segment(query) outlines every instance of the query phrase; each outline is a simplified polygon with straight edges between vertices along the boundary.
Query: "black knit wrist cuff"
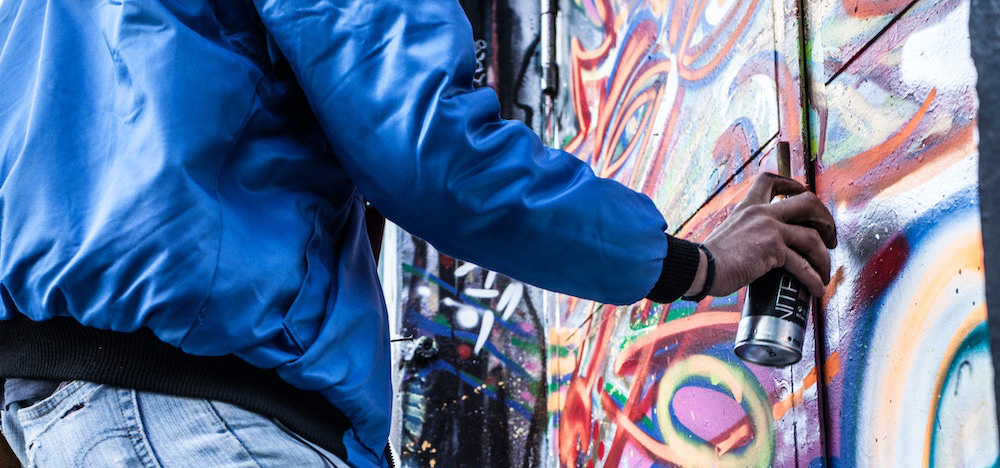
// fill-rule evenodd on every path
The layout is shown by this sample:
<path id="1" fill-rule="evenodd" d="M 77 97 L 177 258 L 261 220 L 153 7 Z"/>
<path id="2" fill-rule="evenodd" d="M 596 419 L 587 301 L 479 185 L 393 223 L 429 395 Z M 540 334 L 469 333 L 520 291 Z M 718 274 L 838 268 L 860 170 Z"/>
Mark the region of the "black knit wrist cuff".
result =
<path id="1" fill-rule="evenodd" d="M 659 278 L 651 291 L 647 294 L 646 298 L 659 303 L 668 303 L 679 299 L 690 287 L 696 275 L 700 260 L 700 256 L 697 244 L 673 237 L 668 235 L 668 249 Z"/>

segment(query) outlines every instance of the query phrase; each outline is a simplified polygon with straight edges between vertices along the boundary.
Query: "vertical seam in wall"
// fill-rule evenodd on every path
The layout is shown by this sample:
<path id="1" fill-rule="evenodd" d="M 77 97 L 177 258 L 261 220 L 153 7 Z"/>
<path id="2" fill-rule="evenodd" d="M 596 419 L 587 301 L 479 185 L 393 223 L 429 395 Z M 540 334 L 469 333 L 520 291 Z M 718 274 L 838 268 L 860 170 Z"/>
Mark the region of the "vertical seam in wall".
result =
<path id="1" fill-rule="evenodd" d="M 774 80 L 776 95 L 776 118 L 778 127 L 779 142 L 782 134 L 782 100 L 781 83 L 779 75 L 779 61 L 782 55 L 781 52 L 785 49 L 784 44 L 785 41 L 779 41 L 778 32 L 778 26 L 784 24 L 784 4 L 783 0 L 772 0 L 771 8 L 772 18 L 772 39 L 774 48 L 773 59 L 773 66 Z M 782 40 L 784 37 L 784 33 L 782 33 Z"/>
<path id="2" fill-rule="evenodd" d="M 806 27 L 807 18 L 805 0 L 797 0 L 798 12 L 798 46 L 801 104 L 801 119 L 803 143 L 803 165 L 806 171 L 807 187 L 815 193 L 817 188 L 816 179 L 816 162 L 819 155 L 813 156 L 812 137 L 810 117 L 812 83 L 809 66 Z M 827 405 L 827 394 L 825 370 L 826 357 L 825 324 L 822 320 L 822 298 L 814 298 L 812 310 L 814 329 L 814 364 L 816 371 L 817 407 L 822 444 L 822 452 L 823 466 L 829 467 L 832 436 L 829 431 L 829 409 Z"/>

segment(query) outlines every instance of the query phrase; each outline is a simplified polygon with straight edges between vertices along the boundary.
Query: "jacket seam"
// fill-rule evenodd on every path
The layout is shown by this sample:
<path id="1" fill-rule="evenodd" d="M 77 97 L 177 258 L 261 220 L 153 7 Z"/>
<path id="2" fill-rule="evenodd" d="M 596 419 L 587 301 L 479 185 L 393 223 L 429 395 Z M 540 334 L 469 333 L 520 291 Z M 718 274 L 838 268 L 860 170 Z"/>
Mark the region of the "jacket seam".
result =
<path id="1" fill-rule="evenodd" d="M 259 97 L 259 88 L 267 75 L 262 75 L 254 85 L 254 91 L 246 113 L 239 129 L 231 141 L 215 175 L 214 192 L 219 221 L 219 228 L 215 263 L 206 295 L 199 306 L 198 311 L 179 342 L 177 347 L 183 347 L 192 332 L 202 321 L 204 313 L 212 296 L 221 261 L 222 240 L 224 231 L 223 221 L 222 204 L 219 193 L 219 183 L 222 171 L 233 154 L 233 150 L 247 129 L 250 119 L 253 114 L 254 105 Z"/>

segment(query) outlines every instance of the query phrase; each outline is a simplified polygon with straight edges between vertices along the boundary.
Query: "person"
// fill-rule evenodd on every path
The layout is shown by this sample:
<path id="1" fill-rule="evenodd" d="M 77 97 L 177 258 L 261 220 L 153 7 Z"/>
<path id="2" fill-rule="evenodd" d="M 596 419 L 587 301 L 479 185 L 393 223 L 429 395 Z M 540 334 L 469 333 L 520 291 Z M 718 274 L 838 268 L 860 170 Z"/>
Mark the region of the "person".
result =
<path id="1" fill-rule="evenodd" d="M 664 218 L 648 197 L 601 177 L 573 156 L 544 146 L 525 124 L 501 119 L 495 93 L 471 86 L 475 63 L 470 27 L 457 1 L 369 0 L 216 2 L 189 0 L 69 1 L 5 0 L 0 5 L 0 375 L 6 379 L 2 431 L 23 464 L 30 466 L 385 466 L 391 399 L 387 317 L 363 220 L 365 197 L 389 219 L 447 253 L 544 288 L 611 304 L 730 293 L 776 266 L 788 268 L 818 295 L 829 277 L 829 248 L 837 241 L 832 217 L 820 201 L 792 179 L 759 177 L 747 198 L 702 246 L 666 235 Z M 714 275 L 709 275 L 707 251 L 714 254 Z M 769 205 L 773 194 L 793 195 Z"/>

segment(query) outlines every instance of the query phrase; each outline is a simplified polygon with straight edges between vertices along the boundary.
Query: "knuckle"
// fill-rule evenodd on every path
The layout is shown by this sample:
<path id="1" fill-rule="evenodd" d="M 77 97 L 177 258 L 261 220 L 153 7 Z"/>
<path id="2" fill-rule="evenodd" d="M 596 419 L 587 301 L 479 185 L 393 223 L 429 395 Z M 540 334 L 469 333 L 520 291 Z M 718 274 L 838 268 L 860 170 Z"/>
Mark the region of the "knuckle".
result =
<path id="1" fill-rule="evenodd" d="M 768 251 L 774 252 L 775 251 L 779 251 L 784 244 L 783 240 L 775 231 L 771 230 L 766 230 L 761 235 L 761 241 L 762 247 Z"/>
<path id="2" fill-rule="evenodd" d="M 822 249 L 823 243 L 823 241 L 818 231 L 814 229 L 808 229 L 806 233 L 808 238 L 808 242 L 812 244 L 813 246 L 817 246 Z"/>
<path id="3" fill-rule="evenodd" d="M 786 266 L 786 262 L 783 255 L 777 254 L 768 257 L 765 263 L 766 267 L 765 271 L 769 271 L 774 269 L 780 267 Z"/>
<path id="4" fill-rule="evenodd" d="M 747 216 L 756 217 L 760 217 L 765 216 L 766 209 L 764 205 L 756 204 L 745 206 L 744 211 Z"/>
<path id="5" fill-rule="evenodd" d="M 772 185 L 773 183 L 774 174 L 769 173 L 765 173 L 755 179 L 754 185 L 759 187 L 763 187 Z"/>
<path id="6" fill-rule="evenodd" d="M 811 203 L 815 203 L 822 204 L 822 203 L 820 199 L 816 193 L 810 191 L 806 191 L 801 194 L 801 195 L 806 200 Z"/>

